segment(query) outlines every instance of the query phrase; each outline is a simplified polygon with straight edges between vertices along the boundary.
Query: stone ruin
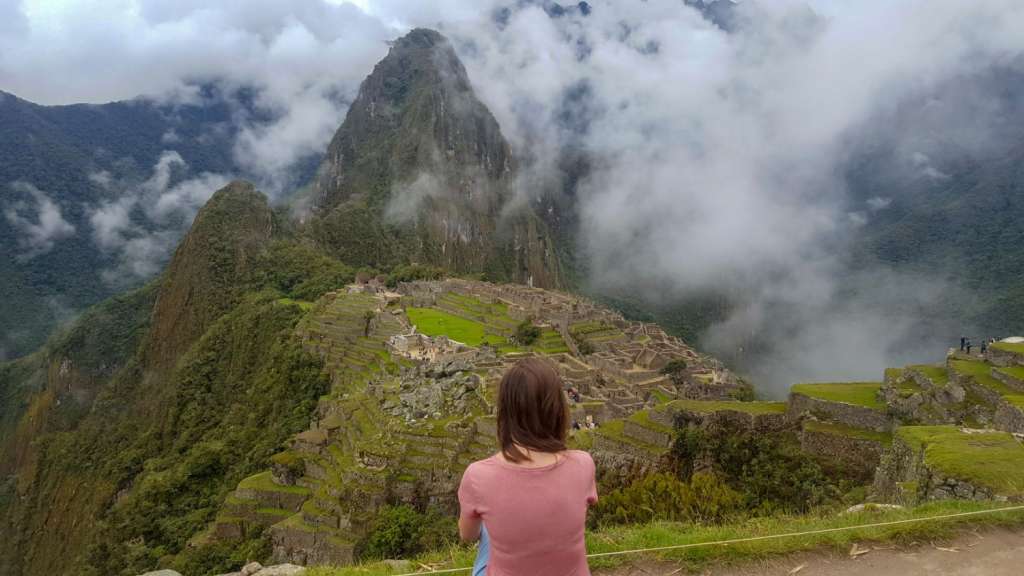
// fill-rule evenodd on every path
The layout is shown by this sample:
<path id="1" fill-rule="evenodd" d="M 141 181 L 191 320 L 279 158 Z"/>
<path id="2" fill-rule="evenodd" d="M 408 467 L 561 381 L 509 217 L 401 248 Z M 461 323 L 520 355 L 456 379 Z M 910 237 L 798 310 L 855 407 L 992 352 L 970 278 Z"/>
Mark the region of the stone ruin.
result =
<path id="1" fill-rule="evenodd" d="M 699 398 L 726 399 L 749 392 L 749 387 L 712 358 L 700 354 L 656 325 L 629 321 L 617 313 L 578 296 L 517 285 L 498 285 L 466 280 L 402 283 L 392 292 L 378 282 L 365 282 L 326 294 L 296 328 L 306 350 L 322 357 L 333 390 L 321 399 L 311 428 L 293 437 L 287 450 L 274 456 L 271 471 L 245 479 L 229 497 L 209 531 L 209 538 L 230 539 L 257 527 L 269 528 L 275 561 L 308 564 L 343 564 L 352 562 L 355 544 L 368 528 L 378 508 L 386 503 L 405 502 L 455 512 L 458 481 L 467 464 L 492 454 L 495 448 L 494 408 L 497 384 L 507 367 L 522 358 L 542 355 L 555 364 L 567 386 L 579 394 L 571 409 L 576 422 L 591 420 L 599 426 L 593 432 L 595 457 L 605 467 L 634 471 L 657 461 L 666 449 L 669 428 L 656 422 L 633 422 L 617 432 L 613 422 L 671 399 Z M 473 347 L 443 335 L 431 336 L 419 332 L 405 313 L 406 307 L 430 307 L 483 325 L 490 341 L 508 341 L 525 319 L 542 328 L 544 347 L 523 348 L 509 344 L 502 353 L 490 346 Z M 686 368 L 665 375 L 662 370 L 674 361 Z"/>

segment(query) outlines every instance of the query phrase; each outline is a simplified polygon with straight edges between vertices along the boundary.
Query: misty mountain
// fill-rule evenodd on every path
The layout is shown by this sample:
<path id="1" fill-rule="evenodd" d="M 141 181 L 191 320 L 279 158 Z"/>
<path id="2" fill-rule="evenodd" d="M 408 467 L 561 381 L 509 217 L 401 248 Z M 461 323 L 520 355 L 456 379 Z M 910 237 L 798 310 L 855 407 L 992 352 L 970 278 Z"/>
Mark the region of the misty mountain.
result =
<path id="1" fill-rule="evenodd" d="M 464 68 L 448 40 L 434 30 L 416 29 L 398 40 L 361 85 L 359 93 L 330 144 L 313 186 L 315 216 L 311 222 L 312 236 L 337 257 L 352 265 L 386 269 L 398 264 L 416 263 L 437 266 L 459 273 L 482 273 L 490 279 L 531 282 L 543 287 L 559 284 L 557 259 L 545 225 L 514 189 L 516 166 L 512 152 L 491 112 L 477 99 Z"/>
<path id="2" fill-rule="evenodd" d="M 273 114 L 254 105 L 255 94 L 247 90 L 225 91 L 210 83 L 197 88 L 196 93 L 179 102 L 138 99 L 98 105 L 90 104 L 43 106 L 0 92 L 0 290 L 0 358 L 17 357 L 39 346 L 55 325 L 82 309 L 124 289 L 139 285 L 160 269 L 200 203 L 231 176 L 246 174 L 234 150 L 241 127 L 271 122 Z M 296 179 L 308 179 L 319 159 L 313 156 L 295 168 Z"/>

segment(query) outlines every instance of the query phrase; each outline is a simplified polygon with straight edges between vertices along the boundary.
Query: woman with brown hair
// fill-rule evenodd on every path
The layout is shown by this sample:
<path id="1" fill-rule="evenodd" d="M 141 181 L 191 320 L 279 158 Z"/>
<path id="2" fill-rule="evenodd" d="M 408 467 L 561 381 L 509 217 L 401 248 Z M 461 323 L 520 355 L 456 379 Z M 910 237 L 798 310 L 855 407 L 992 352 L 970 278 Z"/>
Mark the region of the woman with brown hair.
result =
<path id="1" fill-rule="evenodd" d="M 470 465 L 464 473 L 459 490 L 460 511 L 459 530 L 464 541 L 482 540 L 473 576 L 486 571 L 486 575 L 589 576 L 584 539 L 584 530 L 587 508 L 597 501 L 594 463 L 588 453 L 565 448 L 570 414 L 562 382 L 551 363 L 538 359 L 525 359 L 511 367 L 499 383 L 497 410 L 497 430 L 500 449 L 495 455 Z"/>

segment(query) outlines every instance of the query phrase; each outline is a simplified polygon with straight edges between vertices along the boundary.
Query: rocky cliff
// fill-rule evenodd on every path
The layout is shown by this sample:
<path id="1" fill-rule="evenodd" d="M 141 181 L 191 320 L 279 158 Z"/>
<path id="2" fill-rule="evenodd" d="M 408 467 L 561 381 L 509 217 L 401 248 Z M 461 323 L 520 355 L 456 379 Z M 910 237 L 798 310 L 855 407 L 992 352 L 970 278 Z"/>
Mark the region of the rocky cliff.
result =
<path id="1" fill-rule="evenodd" d="M 515 160 L 496 120 L 475 95 L 464 68 L 448 40 L 433 30 L 417 29 L 395 41 L 389 53 L 366 78 L 341 127 L 334 136 L 314 184 L 317 214 L 312 227 L 316 238 L 348 263 L 380 267 L 409 262 L 437 265 L 456 272 L 484 273 L 488 278 L 551 286 L 560 283 L 551 237 L 528 203 L 514 195 Z"/>

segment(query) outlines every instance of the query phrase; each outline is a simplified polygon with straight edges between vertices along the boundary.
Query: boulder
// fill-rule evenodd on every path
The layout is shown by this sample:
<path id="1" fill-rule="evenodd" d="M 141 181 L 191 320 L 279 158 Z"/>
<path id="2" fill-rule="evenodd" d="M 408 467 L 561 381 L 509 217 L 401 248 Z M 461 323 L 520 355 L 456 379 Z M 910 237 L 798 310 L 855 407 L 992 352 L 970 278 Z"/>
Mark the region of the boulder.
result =
<path id="1" fill-rule="evenodd" d="M 159 570 L 148 572 L 139 576 L 182 576 L 179 572 L 172 570 L 168 569 Z"/>
<path id="2" fill-rule="evenodd" d="M 257 573 L 261 571 L 264 567 L 258 562 L 252 562 L 245 565 L 241 570 L 241 576 L 252 576 Z"/>

